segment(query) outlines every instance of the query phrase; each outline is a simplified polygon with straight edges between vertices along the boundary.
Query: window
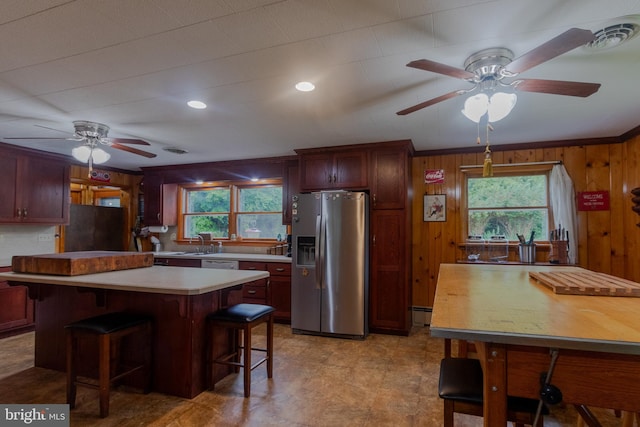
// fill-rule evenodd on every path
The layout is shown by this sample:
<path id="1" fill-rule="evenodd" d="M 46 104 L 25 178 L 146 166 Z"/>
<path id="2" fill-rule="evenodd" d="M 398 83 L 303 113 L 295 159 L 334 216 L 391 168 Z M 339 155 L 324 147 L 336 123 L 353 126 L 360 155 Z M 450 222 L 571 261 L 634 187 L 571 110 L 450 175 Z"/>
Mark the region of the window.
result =
<path id="1" fill-rule="evenodd" d="M 467 176 L 467 231 L 469 236 L 480 236 L 484 239 L 490 239 L 495 236 L 506 236 L 507 240 L 518 241 L 517 234 L 523 235 L 527 241 L 534 232 L 534 240 L 547 240 L 550 209 L 548 199 L 548 172 L 541 172 L 535 173 L 530 172 L 520 175 L 508 175 L 488 177 Z"/>
<path id="2" fill-rule="evenodd" d="M 282 224 L 282 186 L 280 181 L 272 183 L 255 185 L 247 182 L 229 183 L 218 183 L 196 186 L 183 186 L 182 191 L 182 219 L 181 224 L 182 238 L 188 239 L 203 232 L 211 232 L 214 239 L 227 239 L 234 234 L 243 239 L 264 239 L 268 240 L 282 238 L 287 234 L 286 226 Z"/>

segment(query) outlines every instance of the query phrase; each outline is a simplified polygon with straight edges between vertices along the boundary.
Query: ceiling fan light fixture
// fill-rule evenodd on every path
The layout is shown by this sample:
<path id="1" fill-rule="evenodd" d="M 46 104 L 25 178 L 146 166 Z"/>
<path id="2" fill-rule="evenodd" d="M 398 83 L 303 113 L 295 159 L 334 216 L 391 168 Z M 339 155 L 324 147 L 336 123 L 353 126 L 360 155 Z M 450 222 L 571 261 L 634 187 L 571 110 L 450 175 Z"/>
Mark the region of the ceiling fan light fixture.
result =
<path id="1" fill-rule="evenodd" d="M 90 147 L 86 145 L 82 145 L 72 149 L 72 156 L 77 160 L 84 163 L 88 162 L 89 158 L 90 157 L 92 153 L 90 152 L 92 151 Z"/>
<path id="2" fill-rule="evenodd" d="M 496 122 L 506 117 L 513 109 L 517 101 L 517 95 L 513 93 L 498 92 L 491 96 L 488 108 L 488 122 Z"/>
<path id="3" fill-rule="evenodd" d="M 473 122 L 478 123 L 483 115 L 487 113 L 488 108 L 489 104 L 489 99 L 487 95 L 483 93 L 479 93 L 471 96 L 465 101 L 464 108 L 461 112 L 466 117 Z"/>
<path id="4" fill-rule="evenodd" d="M 99 148 L 95 148 L 91 151 L 91 155 L 93 159 L 93 163 L 96 164 L 100 164 L 104 163 L 110 159 L 111 155 L 105 151 Z"/>

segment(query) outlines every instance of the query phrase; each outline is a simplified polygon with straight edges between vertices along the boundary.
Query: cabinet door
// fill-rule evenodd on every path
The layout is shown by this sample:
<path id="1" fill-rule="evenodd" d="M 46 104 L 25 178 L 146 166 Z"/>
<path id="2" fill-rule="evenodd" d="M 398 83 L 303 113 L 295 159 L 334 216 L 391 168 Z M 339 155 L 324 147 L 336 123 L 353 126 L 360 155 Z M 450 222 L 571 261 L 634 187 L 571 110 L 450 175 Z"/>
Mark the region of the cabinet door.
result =
<path id="1" fill-rule="evenodd" d="M 19 195 L 20 204 L 23 210 L 22 221 L 31 223 L 64 224 L 69 222 L 70 190 L 69 168 L 66 164 L 34 157 L 28 159 L 25 163 L 26 167 L 23 174 L 26 178 Z"/>
<path id="2" fill-rule="evenodd" d="M 0 222 L 4 223 L 20 221 L 17 211 L 18 207 L 16 203 L 17 189 L 18 157 L 4 152 L 0 156 L 0 169 L 2 172 L 2 179 L 0 183 L 0 199 L 3 203 L 0 203 Z"/>
<path id="3" fill-rule="evenodd" d="M 405 228 L 407 219 L 405 210 L 373 210 L 371 217 L 371 265 L 370 288 L 370 326 L 372 330 L 404 334 L 408 333 L 410 326 L 410 287 L 406 264 L 406 237 Z"/>
<path id="4" fill-rule="evenodd" d="M 301 191 L 314 191 L 332 188 L 333 184 L 333 154 L 307 154 L 300 157 L 300 183 Z"/>
<path id="5" fill-rule="evenodd" d="M 407 195 L 408 179 L 408 157 L 406 151 L 394 150 L 375 150 L 372 155 L 371 200 L 373 209 L 404 209 Z"/>
<path id="6" fill-rule="evenodd" d="M 6 281 L 0 281 L 0 307 L 3 307 L 0 311 L 0 338 L 33 329 L 34 322 L 34 301 L 29 298 L 27 286 L 9 286 Z M 1 272 L 11 271 L 11 267 L 0 267 Z"/>
<path id="7" fill-rule="evenodd" d="M 144 177 L 144 221 L 145 225 L 150 226 L 175 225 L 177 222 L 177 195 L 178 191 L 177 184 L 164 184 L 162 176 L 148 175 Z"/>
<path id="8" fill-rule="evenodd" d="M 347 151 L 335 154 L 334 162 L 333 185 L 335 188 L 354 189 L 359 189 L 368 187 L 368 156 L 365 150 Z"/>
<path id="9" fill-rule="evenodd" d="M 290 323 L 291 319 L 291 278 L 283 276 L 270 276 L 270 305 L 275 308 L 274 317 L 276 320 L 287 323 Z"/>

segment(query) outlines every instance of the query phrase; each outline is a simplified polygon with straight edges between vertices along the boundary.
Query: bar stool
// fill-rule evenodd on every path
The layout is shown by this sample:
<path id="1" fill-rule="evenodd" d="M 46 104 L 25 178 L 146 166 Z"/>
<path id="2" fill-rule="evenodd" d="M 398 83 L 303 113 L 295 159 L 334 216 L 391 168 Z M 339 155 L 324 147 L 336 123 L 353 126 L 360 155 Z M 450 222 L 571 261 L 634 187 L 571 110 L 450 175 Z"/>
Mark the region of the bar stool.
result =
<path id="1" fill-rule="evenodd" d="M 483 417 L 483 372 L 479 360 L 460 357 L 454 358 L 450 357 L 451 349 L 450 339 L 445 341 L 445 358 L 441 360 L 438 394 L 444 401 L 444 427 L 453 427 L 454 413 L 460 413 Z M 539 401 L 532 399 L 508 396 L 507 401 L 507 420 L 514 423 L 515 427 L 521 427 L 525 425 L 533 425 Z M 541 415 L 536 427 L 543 427 L 543 419 Z M 542 415 L 548 413 L 548 409 L 543 407 Z M 466 342 L 461 346 L 466 350 Z"/>
<path id="2" fill-rule="evenodd" d="M 65 326 L 66 336 L 67 401 L 71 409 L 75 409 L 76 389 L 78 385 L 99 390 L 100 411 L 100 417 L 104 418 L 108 416 L 109 410 L 109 396 L 112 383 L 138 370 L 143 370 L 145 380 L 144 393 L 150 392 L 151 388 L 152 368 L 151 364 L 152 354 L 152 318 L 145 315 L 126 312 L 115 312 L 80 320 Z M 98 374 L 97 383 L 79 380 L 77 375 L 78 353 L 78 340 L 84 338 L 97 340 L 98 346 Z M 144 334 L 144 356 L 142 361 L 132 366 L 120 366 L 120 342 L 123 337 L 137 333 Z"/>
<path id="3" fill-rule="evenodd" d="M 267 368 L 267 377 L 272 379 L 273 363 L 273 316 L 274 308 L 266 305 L 241 303 L 212 313 L 207 316 L 208 334 L 208 373 L 209 389 L 214 390 L 214 365 L 218 364 L 236 367 L 236 372 L 243 367 L 244 396 L 249 398 L 251 385 L 251 371 L 266 361 Z M 234 330 L 231 351 L 214 359 L 214 332 L 217 327 Z M 267 323 L 267 336 L 266 349 L 252 347 L 251 340 L 251 329 L 263 323 Z M 264 352 L 266 356 L 259 359 L 252 366 L 251 355 L 251 350 Z M 240 357 L 244 348 L 244 357 Z M 239 345 L 242 340 L 243 345 Z"/>

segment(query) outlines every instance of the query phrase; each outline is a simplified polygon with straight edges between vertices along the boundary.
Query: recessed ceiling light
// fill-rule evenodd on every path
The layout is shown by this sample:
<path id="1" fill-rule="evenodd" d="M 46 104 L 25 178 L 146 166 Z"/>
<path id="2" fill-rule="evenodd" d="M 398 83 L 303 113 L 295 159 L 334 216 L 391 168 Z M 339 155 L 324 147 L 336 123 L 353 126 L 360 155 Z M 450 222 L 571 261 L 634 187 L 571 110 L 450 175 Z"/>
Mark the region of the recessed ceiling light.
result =
<path id="1" fill-rule="evenodd" d="M 254 178 L 249 179 L 253 182 L 255 182 L 259 181 L 259 179 L 254 177 Z"/>
<path id="2" fill-rule="evenodd" d="M 313 83 L 305 81 L 300 81 L 302 82 L 298 82 L 295 86 L 296 89 L 303 92 L 307 92 L 312 91 L 315 89 L 315 85 Z"/>
<path id="3" fill-rule="evenodd" d="M 207 108 L 207 106 L 204 102 L 196 100 L 191 100 L 187 102 L 187 104 L 188 106 L 195 109 L 203 109 Z"/>

